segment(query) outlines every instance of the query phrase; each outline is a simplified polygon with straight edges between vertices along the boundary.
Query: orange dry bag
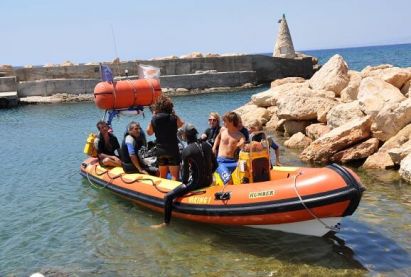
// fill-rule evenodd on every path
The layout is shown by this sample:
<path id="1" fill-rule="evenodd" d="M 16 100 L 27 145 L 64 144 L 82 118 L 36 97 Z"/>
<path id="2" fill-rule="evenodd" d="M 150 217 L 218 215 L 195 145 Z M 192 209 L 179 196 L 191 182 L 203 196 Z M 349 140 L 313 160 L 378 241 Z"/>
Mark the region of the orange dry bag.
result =
<path id="1" fill-rule="evenodd" d="M 140 79 L 136 80 L 122 80 L 111 83 L 107 82 L 101 82 L 97 84 L 94 90 L 95 103 L 98 108 L 105 109 L 121 109 L 136 106 L 147 106 L 153 104 L 161 94 L 161 89 L 159 80 L 155 79 Z"/>

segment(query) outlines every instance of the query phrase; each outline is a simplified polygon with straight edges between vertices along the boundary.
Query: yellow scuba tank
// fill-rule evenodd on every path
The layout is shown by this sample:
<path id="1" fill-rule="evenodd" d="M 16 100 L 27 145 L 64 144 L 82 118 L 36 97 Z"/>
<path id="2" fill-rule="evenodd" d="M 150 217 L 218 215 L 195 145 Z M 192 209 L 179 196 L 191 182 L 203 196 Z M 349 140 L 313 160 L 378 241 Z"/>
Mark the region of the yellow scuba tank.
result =
<path id="1" fill-rule="evenodd" d="M 86 143 L 84 147 L 84 148 L 83 152 L 87 155 L 93 157 L 97 157 L 97 150 L 94 145 L 94 142 L 96 138 L 96 136 L 94 133 L 90 133 L 87 138 Z"/>

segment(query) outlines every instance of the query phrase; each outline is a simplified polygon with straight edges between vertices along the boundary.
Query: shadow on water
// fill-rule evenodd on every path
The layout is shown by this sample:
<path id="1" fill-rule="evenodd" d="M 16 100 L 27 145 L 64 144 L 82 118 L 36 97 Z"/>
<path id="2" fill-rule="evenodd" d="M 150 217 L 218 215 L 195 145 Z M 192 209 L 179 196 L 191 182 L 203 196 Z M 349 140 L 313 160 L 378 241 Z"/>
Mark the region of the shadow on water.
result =
<path id="1" fill-rule="evenodd" d="M 353 258 L 354 254 L 352 249 L 334 239 L 335 237 L 322 238 L 316 237 L 299 235 L 270 230 L 264 230 L 245 227 L 217 226 L 201 226 L 204 224 L 198 224 L 198 226 L 189 225 L 185 222 L 179 220 L 177 228 L 184 232 L 212 232 L 217 234 L 210 243 L 217 248 L 236 253 L 244 253 L 258 257 L 267 258 L 273 258 L 287 263 L 298 264 L 309 264 L 334 269 L 360 269 L 365 270 L 364 266 Z"/>
<path id="2" fill-rule="evenodd" d="M 344 223 L 345 227 L 332 239 L 339 245 L 343 247 L 342 250 L 350 249 L 354 249 L 352 257 L 356 260 L 368 270 L 373 272 L 392 272 L 410 270 L 411 268 L 411 255 L 400 245 L 394 240 L 388 237 L 374 228 L 372 228 L 368 225 L 349 218 L 348 217 Z"/>

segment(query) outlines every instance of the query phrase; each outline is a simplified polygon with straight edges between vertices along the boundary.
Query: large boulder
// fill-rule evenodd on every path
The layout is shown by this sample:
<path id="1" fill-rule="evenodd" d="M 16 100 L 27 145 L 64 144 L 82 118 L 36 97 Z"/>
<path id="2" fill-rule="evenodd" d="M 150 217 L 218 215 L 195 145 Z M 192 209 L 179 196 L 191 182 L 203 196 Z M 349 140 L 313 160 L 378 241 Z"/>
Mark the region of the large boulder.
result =
<path id="1" fill-rule="evenodd" d="M 270 118 L 270 114 L 267 110 L 266 108 L 259 107 L 253 104 L 248 104 L 246 105 L 241 107 L 233 111 L 240 115 L 244 126 L 247 126 L 257 119 L 258 120 L 264 125 Z"/>
<path id="2" fill-rule="evenodd" d="M 380 68 L 373 67 L 375 68 L 365 68 L 362 72 L 363 77 L 375 77 L 384 81 L 398 88 L 399 90 L 410 78 L 411 80 L 411 71 L 408 70 L 404 68 L 401 68 L 389 66 L 384 66 Z"/>
<path id="3" fill-rule="evenodd" d="M 400 165 L 401 161 L 408 155 L 411 153 L 411 141 L 409 141 L 396 148 L 391 148 L 393 149 L 388 150 L 388 154 L 395 165 Z"/>
<path id="4" fill-rule="evenodd" d="M 277 79 L 271 82 L 271 88 L 282 85 L 288 83 L 304 83 L 306 80 L 304 78 L 300 77 L 285 77 L 287 78 Z"/>
<path id="5" fill-rule="evenodd" d="M 277 100 L 276 104 L 278 107 L 278 117 L 291 120 L 317 120 L 321 122 L 326 122 L 326 115 L 331 108 L 338 104 L 337 100 L 333 97 L 334 93 L 330 91 L 314 90 L 306 88 L 301 89 L 294 93 L 288 93 L 284 94 L 277 98 L 272 98 Z"/>
<path id="6" fill-rule="evenodd" d="M 312 124 L 306 127 L 305 132 L 306 135 L 313 140 L 315 140 L 322 136 L 323 135 L 329 132 L 331 129 L 330 127 L 322 123 L 314 123 L 316 124 Z"/>
<path id="7" fill-rule="evenodd" d="M 347 86 L 341 91 L 341 101 L 346 103 L 352 101 L 357 100 L 357 96 L 358 94 L 359 88 L 362 78 L 362 74 L 356 71 L 349 70 L 348 73 L 349 79 L 350 77 L 349 82 Z"/>
<path id="8" fill-rule="evenodd" d="M 370 137 L 371 133 L 370 129 L 371 125 L 371 118 L 368 116 L 363 118 L 352 121 L 332 130 L 313 142 L 300 154 L 300 158 L 304 161 L 326 163 L 330 160 L 331 156 L 338 152 L 362 141 Z"/>
<path id="9" fill-rule="evenodd" d="M 334 162 L 343 163 L 347 163 L 352 161 L 361 160 L 362 160 L 368 157 L 377 151 L 379 146 L 379 140 L 375 138 L 371 138 L 352 147 L 341 151 L 340 151 L 333 155 L 330 160 Z"/>
<path id="10" fill-rule="evenodd" d="M 401 102 L 386 104 L 377 115 L 374 119 L 374 121 L 371 127 L 374 136 L 382 141 L 386 141 L 390 138 L 397 134 L 402 128 L 411 122 L 411 98 L 407 98 L 407 99 Z"/>
<path id="11" fill-rule="evenodd" d="M 303 88 L 308 88 L 308 84 L 309 83 L 306 82 L 302 83 L 287 83 L 280 85 L 274 87 L 262 92 L 252 95 L 251 100 L 254 104 L 260 107 L 268 107 L 276 105 L 277 99 L 282 96 L 285 95 L 290 94 L 294 94 L 299 91 Z"/>
<path id="12" fill-rule="evenodd" d="M 346 87 L 349 82 L 348 70 L 348 66 L 344 60 L 340 55 L 337 54 L 332 57 L 322 66 L 320 70 L 315 73 L 309 81 L 310 87 L 314 89 L 333 91 L 338 97 L 342 90 Z"/>
<path id="13" fill-rule="evenodd" d="M 362 80 L 359 88 L 359 92 L 357 97 L 362 110 L 366 115 L 376 116 L 381 109 L 388 103 L 400 102 L 406 99 L 399 89 L 388 83 L 380 79 L 369 77 Z"/>
<path id="14" fill-rule="evenodd" d="M 311 124 L 313 123 L 309 121 L 302 121 L 290 120 L 286 120 L 284 123 L 283 127 L 284 129 L 284 136 L 289 137 L 290 137 L 295 134 L 301 132 L 305 132 L 305 128 Z"/>
<path id="15" fill-rule="evenodd" d="M 408 124 L 394 136 L 385 142 L 376 153 L 367 158 L 367 159 L 363 165 L 364 168 L 380 168 L 382 169 L 391 168 L 395 165 L 389 154 L 390 149 L 398 148 L 405 144 L 411 140 L 411 124 Z"/>
<path id="16" fill-rule="evenodd" d="M 401 89 L 401 93 L 405 96 L 407 97 L 411 97 L 411 80 L 408 80 L 403 86 Z"/>
<path id="17" fill-rule="evenodd" d="M 411 182 L 411 154 L 408 154 L 401 162 L 399 172 L 400 176 L 405 180 L 409 182 Z"/>
<path id="18" fill-rule="evenodd" d="M 331 128 L 335 128 L 340 126 L 354 119 L 356 119 L 364 117 L 365 115 L 360 108 L 359 101 L 357 101 L 359 100 L 348 103 L 344 103 L 334 106 L 328 113 L 326 117 L 326 119 L 327 125 L 331 127 Z"/>
<path id="19" fill-rule="evenodd" d="M 303 133 L 299 132 L 290 137 L 289 139 L 284 142 L 284 144 L 286 147 L 295 149 L 300 148 L 305 148 L 311 144 L 312 140 L 304 135 Z"/>

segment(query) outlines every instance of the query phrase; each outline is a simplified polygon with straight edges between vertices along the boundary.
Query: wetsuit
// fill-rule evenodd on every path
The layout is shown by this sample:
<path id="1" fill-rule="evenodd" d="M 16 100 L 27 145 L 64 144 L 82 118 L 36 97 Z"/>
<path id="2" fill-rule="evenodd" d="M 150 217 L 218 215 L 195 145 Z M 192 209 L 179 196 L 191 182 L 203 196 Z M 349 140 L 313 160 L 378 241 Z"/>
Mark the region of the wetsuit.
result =
<path id="1" fill-rule="evenodd" d="M 220 131 L 221 127 L 219 126 L 218 126 L 214 128 L 207 128 L 204 133 L 205 135 L 206 133 L 206 138 L 207 139 L 203 140 L 210 144 L 211 148 L 213 146 L 216 138 Z"/>
<path id="2" fill-rule="evenodd" d="M 115 150 L 119 150 L 120 146 L 118 141 L 116 137 L 112 133 L 108 133 L 109 137 L 109 141 L 110 142 L 106 143 L 102 134 L 100 133 L 98 137 L 95 141 L 95 147 L 97 151 L 97 154 L 105 154 L 108 155 L 113 156 L 117 156 L 120 154 L 115 152 L 117 151 Z M 99 155 L 98 155 L 100 164 L 102 165 L 101 162 Z"/>
<path id="3" fill-rule="evenodd" d="M 182 169 L 182 184 L 166 194 L 165 199 L 165 205 L 164 222 L 168 224 L 171 220 L 172 206 L 173 200 L 186 194 L 191 191 L 212 185 L 213 180 L 212 176 L 217 167 L 217 163 L 211 147 L 208 143 L 195 141 L 188 144 L 188 146 L 183 150 L 182 155 L 183 164 Z"/>
<path id="4" fill-rule="evenodd" d="M 245 139 L 245 143 L 249 143 L 250 141 L 249 131 L 243 126 L 239 131 L 244 135 Z"/>
<path id="5" fill-rule="evenodd" d="M 122 142 L 121 151 L 121 159 L 122 165 L 124 172 L 129 173 L 139 173 L 139 171 L 134 165 L 131 160 L 130 155 L 135 155 L 137 158 L 141 167 L 149 173 L 154 175 L 157 171 L 157 169 L 149 166 L 144 163 L 143 159 L 139 156 L 139 151 L 144 144 L 145 143 L 144 136 L 141 136 L 137 139 L 130 135 L 126 134 Z"/>
<path id="6" fill-rule="evenodd" d="M 175 115 L 166 113 L 158 113 L 152 117 L 151 123 L 156 137 L 156 154 L 159 167 L 160 166 L 178 166 L 181 160 L 178 146 L 177 131 L 178 130 L 177 123 L 177 118 Z"/>

